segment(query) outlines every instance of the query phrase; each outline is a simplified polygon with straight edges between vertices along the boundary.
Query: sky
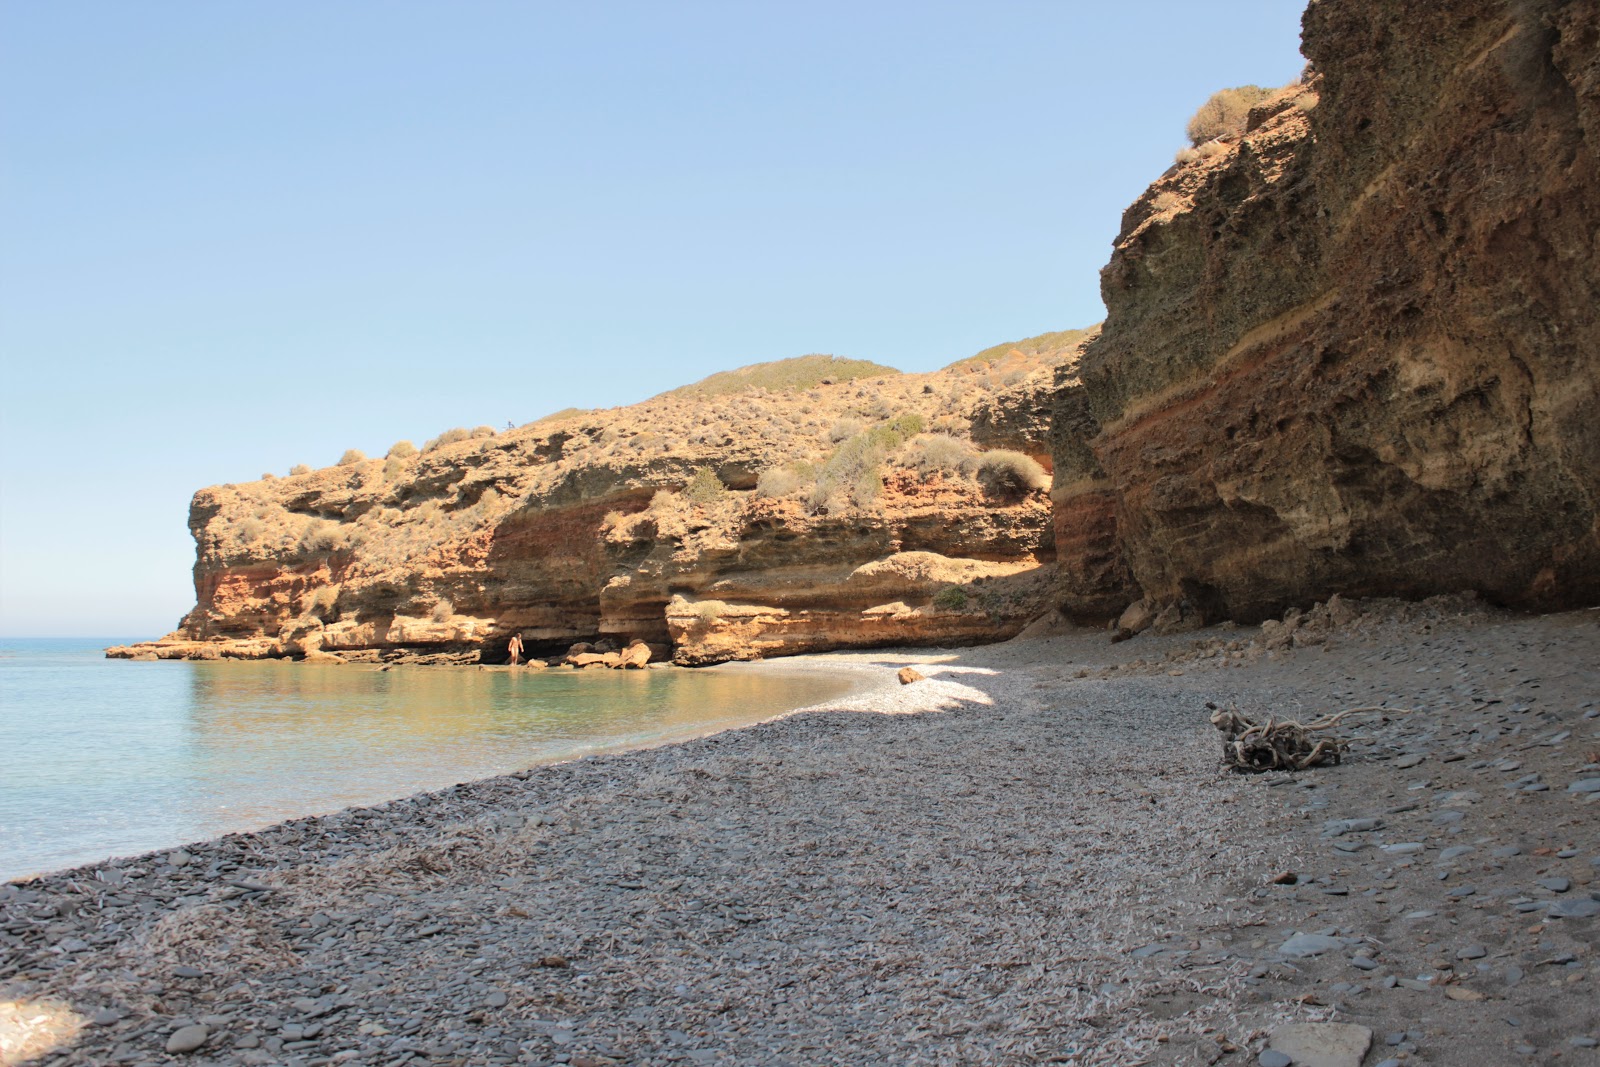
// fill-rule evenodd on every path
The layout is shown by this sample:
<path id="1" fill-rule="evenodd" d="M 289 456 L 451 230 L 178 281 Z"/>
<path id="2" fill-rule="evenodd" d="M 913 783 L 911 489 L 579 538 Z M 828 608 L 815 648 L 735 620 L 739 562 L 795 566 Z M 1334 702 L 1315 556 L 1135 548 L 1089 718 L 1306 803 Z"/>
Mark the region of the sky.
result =
<path id="1" fill-rule="evenodd" d="M 828 0 L 617 2 L 166 0 L 160 3 L 0 0 L 0 635 L 153 637 L 170 630 L 193 603 L 187 501 L 198 487 L 335 462 L 348 447 L 373 453 L 459 425 L 523 423 L 561 408 L 621 406 L 729 367 L 821 351 L 927 371 L 1001 342 L 1100 320 L 1099 276 L 1125 207 L 1173 161 L 1188 117 L 1218 87 L 1285 84 L 1300 75 L 1299 4 L 1280 0 L 1119 4 Z"/>

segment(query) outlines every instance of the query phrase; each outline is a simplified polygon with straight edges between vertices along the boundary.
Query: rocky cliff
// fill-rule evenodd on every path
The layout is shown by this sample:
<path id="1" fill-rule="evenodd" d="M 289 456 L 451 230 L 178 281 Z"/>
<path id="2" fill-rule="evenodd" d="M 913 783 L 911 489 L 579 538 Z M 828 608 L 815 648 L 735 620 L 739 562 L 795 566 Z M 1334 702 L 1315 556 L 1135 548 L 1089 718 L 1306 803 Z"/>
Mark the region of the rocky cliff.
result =
<path id="1" fill-rule="evenodd" d="M 1600 601 L 1600 136 L 1600 16 L 1591 2 L 1316 0 L 1305 13 L 1303 45 L 1312 73 L 1253 108 L 1246 132 L 1207 146 L 1160 178 L 1127 212 L 1101 284 L 1109 316 L 1080 363 L 1060 371 L 1055 400 L 1055 533 L 1064 611 L 1081 619 L 1105 619 L 1138 598 L 1191 619 L 1256 619 L 1336 593 L 1414 596 L 1473 589 L 1503 604 L 1544 610 Z"/>
<path id="2" fill-rule="evenodd" d="M 576 642 L 645 642 L 687 664 L 844 647 L 975 642 L 1007 636 L 1047 608 L 1053 555 L 1045 472 L 1025 455 L 974 440 L 975 412 L 1002 390 L 1049 381 L 1054 365 L 1077 356 L 1079 333 L 1055 344 L 1004 346 L 934 374 L 906 375 L 869 364 L 810 357 L 728 373 L 627 408 L 565 413 L 506 432 L 451 432 L 420 451 L 398 445 L 385 460 L 349 456 L 337 467 L 200 490 L 191 507 L 197 607 L 161 642 L 112 650 L 118 656 L 416 658 L 467 662 L 501 660 L 514 632 L 533 654 L 563 653 Z M 1027 421 L 994 438 L 1047 459 L 1042 424 Z"/>

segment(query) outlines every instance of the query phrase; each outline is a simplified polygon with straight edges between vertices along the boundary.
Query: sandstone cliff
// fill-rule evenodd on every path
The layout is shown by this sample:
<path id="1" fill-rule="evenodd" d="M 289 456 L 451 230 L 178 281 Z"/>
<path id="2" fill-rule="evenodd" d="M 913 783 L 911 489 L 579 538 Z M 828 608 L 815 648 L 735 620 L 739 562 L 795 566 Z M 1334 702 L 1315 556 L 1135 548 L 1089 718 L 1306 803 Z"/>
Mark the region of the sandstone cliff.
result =
<path id="1" fill-rule="evenodd" d="M 1551 609 L 1600 601 L 1600 158 L 1600 18 L 1593 3 L 1363 0 L 1316 0 L 1304 16 L 1304 46 L 1313 74 L 1255 107 L 1246 130 L 1167 172 L 1128 210 L 1101 282 L 1109 316 L 1079 365 L 1061 370 L 1055 402 L 1055 530 L 1063 610 L 1080 619 L 1106 619 L 1140 596 L 1195 618 L 1254 620 L 1337 593 L 1415 596 L 1472 589 L 1511 606 Z"/>
<path id="2" fill-rule="evenodd" d="M 1049 379 L 1054 365 L 1077 356 L 1077 335 L 1055 344 L 1004 346 L 934 374 L 906 375 L 869 364 L 812 357 L 723 374 L 629 408 L 562 414 L 506 432 L 451 433 L 417 454 L 398 446 L 393 456 L 198 491 L 191 508 L 197 606 L 162 642 L 113 650 L 118 656 L 380 658 L 425 656 L 447 661 L 501 660 L 513 632 L 537 655 L 563 652 L 576 642 L 642 640 L 688 664 L 843 647 L 976 642 L 1010 635 L 1047 607 L 1053 551 L 1044 473 L 1022 456 L 979 447 L 971 431 L 974 410 L 1000 390 Z M 1042 425 L 1009 427 L 1004 442 L 1045 456 Z"/>

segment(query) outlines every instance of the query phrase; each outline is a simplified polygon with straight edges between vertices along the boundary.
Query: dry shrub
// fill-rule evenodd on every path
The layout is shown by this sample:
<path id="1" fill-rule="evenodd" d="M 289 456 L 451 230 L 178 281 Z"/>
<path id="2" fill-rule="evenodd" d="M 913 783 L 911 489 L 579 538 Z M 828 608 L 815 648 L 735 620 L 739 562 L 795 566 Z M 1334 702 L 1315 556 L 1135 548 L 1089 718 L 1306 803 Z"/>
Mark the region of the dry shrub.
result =
<path id="1" fill-rule="evenodd" d="M 418 450 L 410 440 L 401 440 L 392 445 L 386 453 L 386 459 L 404 459 L 418 454 Z"/>
<path id="2" fill-rule="evenodd" d="M 987 492 L 996 496 L 1016 496 L 1031 491 L 1047 490 L 1051 479 L 1039 463 L 1025 454 L 1008 450 L 993 450 L 982 454 L 977 461 L 976 478 Z"/>
<path id="3" fill-rule="evenodd" d="M 1268 96 L 1272 91 L 1255 85 L 1246 85 L 1221 90 L 1213 94 L 1190 119 L 1186 129 L 1192 145 L 1197 146 L 1225 135 L 1243 133 L 1250 108 Z"/>
<path id="4" fill-rule="evenodd" d="M 1175 162 L 1182 165 L 1190 164 L 1202 158 L 1199 152 L 1195 148 L 1187 147 L 1178 151 L 1175 156 Z"/>
<path id="5" fill-rule="evenodd" d="M 861 432 L 865 427 L 865 423 L 861 420 L 853 418 L 846 418 L 838 421 L 830 429 L 827 436 L 829 441 L 836 444 L 844 441 Z"/>
<path id="6" fill-rule="evenodd" d="M 435 602 L 431 610 L 431 618 L 437 622 L 442 622 L 447 620 L 455 614 L 454 605 L 447 599 L 441 598 Z"/>
<path id="7" fill-rule="evenodd" d="M 364 452 L 358 449 L 352 449 L 345 451 L 338 461 L 338 466 L 348 466 L 358 464 L 364 462 L 367 458 Z"/>
<path id="8" fill-rule="evenodd" d="M 900 457 L 902 465 L 917 472 L 925 480 L 937 473 L 954 474 L 970 474 L 976 466 L 977 454 L 968 443 L 947 434 L 937 433 L 917 436 L 907 444 Z"/>
<path id="9" fill-rule="evenodd" d="M 470 435 L 471 439 L 482 439 L 491 438 L 497 435 L 497 431 L 492 426 L 486 425 L 480 425 L 472 430 Z"/>
<path id="10" fill-rule="evenodd" d="M 423 448 L 423 452 L 430 452 L 445 446 L 465 441 L 471 438 L 471 433 L 463 427 L 453 428 L 426 442 Z"/>
<path id="11" fill-rule="evenodd" d="M 1227 145 L 1219 141 L 1210 141 L 1200 146 L 1197 152 L 1198 156 L 1204 159 L 1211 159 L 1226 154 L 1229 150 Z"/>
<path id="12" fill-rule="evenodd" d="M 1174 190 L 1164 190 L 1153 197 L 1152 206 L 1156 212 L 1166 212 L 1175 210 L 1185 203 L 1185 198 Z"/>
<path id="13" fill-rule="evenodd" d="M 792 496 L 809 484 L 807 480 L 794 465 L 770 468 L 759 476 L 755 490 L 756 497 L 763 499 L 774 499 Z"/>
<path id="14" fill-rule="evenodd" d="M 397 480 L 406 468 L 404 462 L 398 458 L 392 457 L 385 460 L 382 475 L 385 482 Z"/>
<path id="15" fill-rule="evenodd" d="M 289 476 L 298 476 L 310 474 L 313 470 L 309 465 L 303 464 L 298 464 L 290 469 Z"/>

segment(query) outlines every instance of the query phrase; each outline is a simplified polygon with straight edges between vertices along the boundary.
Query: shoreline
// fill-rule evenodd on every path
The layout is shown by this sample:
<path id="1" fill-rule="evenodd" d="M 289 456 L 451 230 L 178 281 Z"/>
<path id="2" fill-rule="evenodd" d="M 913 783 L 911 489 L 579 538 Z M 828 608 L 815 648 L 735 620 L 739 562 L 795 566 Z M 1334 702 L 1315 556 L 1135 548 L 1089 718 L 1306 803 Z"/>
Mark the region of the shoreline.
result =
<path id="1" fill-rule="evenodd" d="M 55 1007 L 83 1027 L 52 1063 L 177 1062 L 165 1042 L 202 1026 L 201 1055 L 216 1063 L 633 1063 L 1244 1063 L 1289 1023 L 1346 1023 L 1369 1031 L 1373 1054 L 1476 1067 L 1563 1051 L 1576 1062 L 1600 1025 L 1588 982 L 1600 942 L 1599 835 L 1583 762 L 1600 741 L 1600 612 L 1531 618 L 1438 604 L 1372 611 L 1320 628 L 1209 631 L 1111 644 L 1091 633 L 953 650 L 880 650 L 807 656 L 801 667 L 882 674 L 872 690 L 696 740 L 585 758 L 206 842 L 180 868 L 145 857 L 0 888 L 0 929 L 13 939 L 1 999 Z M 1364 724 L 1345 763 L 1290 775 L 1222 775 L 1205 699 L 1265 712 L 1385 703 L 1413 713 Z M 892 668 L 913 664 L 929 678 L 900 687 Z"/>

